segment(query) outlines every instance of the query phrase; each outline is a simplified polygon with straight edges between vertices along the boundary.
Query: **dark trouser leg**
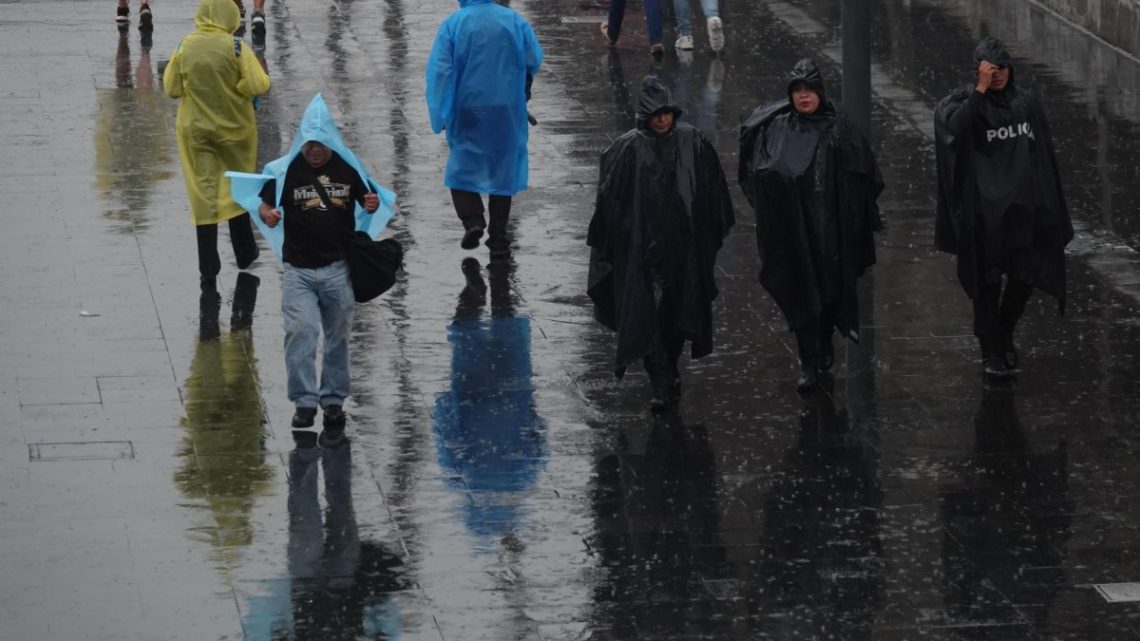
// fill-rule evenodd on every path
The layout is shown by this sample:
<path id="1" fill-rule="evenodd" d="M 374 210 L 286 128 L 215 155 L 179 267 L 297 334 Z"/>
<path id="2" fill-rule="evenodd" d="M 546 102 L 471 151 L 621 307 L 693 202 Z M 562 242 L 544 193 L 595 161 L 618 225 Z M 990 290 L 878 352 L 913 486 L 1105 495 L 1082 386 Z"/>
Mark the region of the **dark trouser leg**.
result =
<path id="1" fill-rule="evenodd" d="M 477 193 L 454 189 L 450 189 L 455 210 L 465 229 L 476 227 L 485 228 L 486 224 L 484 213 L 484 207 L 481 195 Z"/>
<path id="2" fill-rule="evenodd" d="M 795 331 L 798 352 L 802 368 L 817 367 L 819 355 L 819 340 L 821 333 L 820 319 L 817 316 Z"/>
<path id="3" fill-rule="evenodd" d="M 825 306 L 820 312 L 818 327 L 818 339 L 817 366 L 820 371 L 829 371 L 833 366 L 835 359 L 834 345 L 832 340 L 838 313 L 838 304 Z"/>
<path id="4" fill-rule="evenodd" d="M 980 285 L 973 301 L 974 309 L 974 332 L 979 340 L 984 358 L 1001 355 L 1002 327 L 1000 317 L 1001 283 L 994 284 L 984 283 Z"/>
<path id="5" fill-rule="evenodd" d="M 217 224 L 207 224 L 195 226 L 197 240 L 198 262 L 200 277 L 200 284 L 202 289 L 216 289 L 216 276 L 220 271 L 221 264 L 217 249 Z"/>
<path id="6" fill-rule="evenodd" d="M 464 227 L 465 231 L 461 244 L 462 249 L 474 249 L 478 247 L 478 241 L 482 237 L 486 224 L 484 213 L 484 207 L 481 195 L 477 193 L 460 190 L 452 189 L 451 193 L 453 202 L 456 212 Z"/>
<path id="7" fill-rule="evenodd" d="M 643 364 L 649 376 L 652 387 L 654 400 L 652 406 L 653 410 L 664 409 L 676 400 L 673 391 L 679 388 L 679 379 L 678 362 L 684 346 L 684 339 L 665 339 L 662 345 L 652 352 L 643 357 Z"/>
<path id="8" fill-rule="evenodd" d="M 1016 325 L 1023 314 L 1030 296 L 1033 290 L 1033 286 L 1024 282 L 1011 279 L 1007 284 L 1002 297 L 998 315 L 1001 328 L 1004 336 L 1012 335 Z"/>
<path id="9" fill-rule="evenodd" d="M 1008 367 L 1016 369 L 1020 363 L 1013 337 L 1017 323 L 1023 314 L 1029 298 L 1033 290 L 1033 286 L 1024 282 L 1011 279 L 1007 284 L 1001 303 L 999 311 L 999 317 L 1002 333 L 1001 337 L 1004 356 Z"/>
<path id="10" fill-rule="evenodd" d="M 627 0 L 611 0 L 607 22 L 607 36 L 610 42 L 616 42 L 620 36 Z"/>
<path id="11" fill-rule="evenodd" d="M 818 385 L 818 378 L 820 355 L 819 339 L 821 334 L 819 317 L 815 317 L 795 332 L 800 360 L 801 373 L 797 383 L 797 391 L 803 394 L 812 393 Z"/>
<path id="12" fill-rule="evenodd" d="M 643 6 L 647 28 L 647 36 L 650 44 L 661 43 L 663 35 L 662 18 L 662 14 L 660 4 L 660 0 L 644 0 Z"/>
<path id="13" fill-rule="evenodd" d="M 489 199 L 490 221 L 488 238 L 485 244 L 491 251 L 493 257 L 504 255 L 510 252 L 510 239 L 507 232 L 512 200 L 510 196 L 491 195 Z"/>
<path id="14" fill-rule="evenodd" d="M 243 214 L 229 220 L 228 223 L 231 241 L 238 269 L 246 269 L 258 257 L 259 253 L 252 227 L 251 219 L 248 213 Z"/>

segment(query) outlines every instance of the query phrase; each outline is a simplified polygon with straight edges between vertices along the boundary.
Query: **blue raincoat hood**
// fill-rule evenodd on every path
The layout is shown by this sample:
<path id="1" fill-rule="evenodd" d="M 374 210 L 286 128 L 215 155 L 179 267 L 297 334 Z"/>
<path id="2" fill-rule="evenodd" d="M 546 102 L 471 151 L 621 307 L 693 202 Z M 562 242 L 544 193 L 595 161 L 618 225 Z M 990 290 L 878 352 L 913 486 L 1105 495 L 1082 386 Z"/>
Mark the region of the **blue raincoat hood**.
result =
<path id="1" fill-rule="evenodd" d="M 276 202 L 279 209 L 287 170 L 292 162 L 299 154 L 303 144 L 310 141 L 316 141 L 331 149 L 359 174 L 365 185 L 380 196 L 380 206 L 375 213 L 369 213 L 357 202 L 355 211 L 356 229 L 367 233 L 375 239 L 393 217 L 395 193 L 374 181 L 361 161 L 346 145 L 322 96 L 319 92 L 314 97 L 305 111 L 289 152 L 283 156 L 267 163 L 260 174 L 251 174 L 239 172 L 225 172 L 231 180 L 231 190 L 234 200 L 249 212 L 254 222 L 277 256 L 281 261 L 284 236 L 284 223 L 280 223 L 274 228 L 269 228 L 262 222 L 258 213 L 261 202 L 260 191 L 268 180 L 276 180 Z"/>

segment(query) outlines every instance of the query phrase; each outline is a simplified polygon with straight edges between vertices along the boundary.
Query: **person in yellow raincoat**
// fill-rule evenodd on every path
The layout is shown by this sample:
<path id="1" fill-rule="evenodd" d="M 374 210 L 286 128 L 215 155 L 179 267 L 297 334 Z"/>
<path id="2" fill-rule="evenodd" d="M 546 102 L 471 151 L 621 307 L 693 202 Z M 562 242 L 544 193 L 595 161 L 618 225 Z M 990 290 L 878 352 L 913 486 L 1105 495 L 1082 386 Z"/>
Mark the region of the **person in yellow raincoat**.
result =
<path id="1" fill-rule="evenodd" d="M 241 21 L 239 11 L 233 0 L 201 0 L 195 19 L 197 29 L 179 43 L 166 67 L 163 78 L 164 88 L 169 97 L 181 98 L 176 121 L 176 134 L 193 221 L 196 226 L 200 282 L 203 290 L 214 290 L 221 264 L 217 249 L 217 224 L 227 220 L 238 269 L 245 269 L 256 259 L 259 252 L 251 227 L 249 214 L 231 198 L 229 181 L 222 177 L 226 170 L 252 172 L 256 166 L 257 136 L 253 99 L 266 93 L 270 86 L 269 77 L 250 48 L 232 34 Z"/>

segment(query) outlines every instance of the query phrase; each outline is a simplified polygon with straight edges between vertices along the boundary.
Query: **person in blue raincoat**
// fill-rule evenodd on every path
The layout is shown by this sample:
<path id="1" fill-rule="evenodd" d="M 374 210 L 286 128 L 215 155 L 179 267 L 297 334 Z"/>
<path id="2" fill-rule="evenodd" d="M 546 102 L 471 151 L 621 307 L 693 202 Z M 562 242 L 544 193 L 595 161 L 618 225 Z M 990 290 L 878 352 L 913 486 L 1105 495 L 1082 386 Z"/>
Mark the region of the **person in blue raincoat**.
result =
<path id="1" fill-rule="evenodd" d="M 444 182 L 450 188 L 454 206 L 465 229 L 461 244 L 464 249 L 476 249 L 487 225 L 481 194 L 489 194 L 490 226 L 486 244 L 493 258 L 505 257 L 511 248 L 507 230 L 512 196 L 528 187 L 528 124 L 527 103 L 533 78 L 538 72 L 544 54 L 530 25 L 517 12 L 488 0 L 458 0 L 461 8 L 446 18 L 437 32 L 426 70 L 428 106 L 433 133 L 445 131 L 450 151 Z"/>
<path id="2" fill-rule="evenodd" d="M 356 229 L 375 237 L 391 219 L 394 194 L 373 181 L 355 154 L 347 148 L 320 93 L 307 108 L 289 154 L 267 164 L 262 175 L 230 173 L 234 198 L 249 211 L 258 213 L 254 220 L 284 264 L 282 307 L 285 324 L 285 351 L 288 395 L 296 409 L 292 422 L 294 429 L 313 426 L 318 405 L 324 409 L 322 441 L 329 445 L 343 439 L 345 420 L 342 406 L 349 393 L 348 336 L 355 302 L 346 259 L 348 246 Z M 322 369 L 318 388 L 315 364 L 320 333 L 324 334 Z M 310 446 L 317 440 L 306 432 L 294 432 L 299 446 Z"/>

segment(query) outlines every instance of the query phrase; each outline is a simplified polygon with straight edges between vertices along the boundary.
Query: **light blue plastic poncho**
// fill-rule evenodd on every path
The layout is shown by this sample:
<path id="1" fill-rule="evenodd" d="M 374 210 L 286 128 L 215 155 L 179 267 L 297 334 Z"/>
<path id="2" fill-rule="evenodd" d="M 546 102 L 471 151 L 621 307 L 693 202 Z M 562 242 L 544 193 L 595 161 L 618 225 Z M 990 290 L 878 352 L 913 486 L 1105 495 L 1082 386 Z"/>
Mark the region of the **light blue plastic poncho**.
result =
<path id="1" fill-rule="evenodd" d="M 281 261 L 284 238 L 284 219 L 271 229 L 262 222 L 258 213 L 261 202 L 260 191 L 268 180 L 276 180 L 276 205 L 279 210 L 287 169 L 305 142 L 316 141 L 330 148 L 358 173 L 365 185 L 380 196 L 380 206 L 375 213 L 368 213 L 358 202 L 355 209 L 356 229 L 376 238 L 392 218 L 396 194 L 373 180 L 361 161 L 345 144 L 322 96 L 318 93 L 311 101 L 304 114 L 290 150 L 287 154 L 266 164 L 260 175 L 240 172 L 228 172 L 224 174 L 231 179 L 231 192 L 234 200 L 249 212 L 254 222 L 277 256 Z"/>
<path id="2" fill-rule="evenodd" d="M 459 0 L 461 9 L 447 17 L 438 30 L 426 69 L 426 93 L 432 128 L 435 134 L 445 130 L 450 151 L 444 184 L 450 188 L 479 193 L 510 196 L 526 189 L 528 176 L 526 78 L 537 74 L 544 55 L 531 27 L 521 15 L 490 0 Z"/>

